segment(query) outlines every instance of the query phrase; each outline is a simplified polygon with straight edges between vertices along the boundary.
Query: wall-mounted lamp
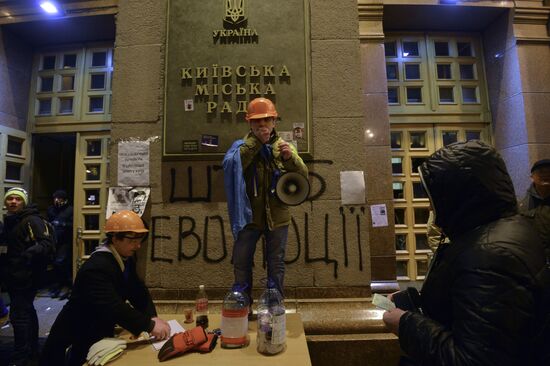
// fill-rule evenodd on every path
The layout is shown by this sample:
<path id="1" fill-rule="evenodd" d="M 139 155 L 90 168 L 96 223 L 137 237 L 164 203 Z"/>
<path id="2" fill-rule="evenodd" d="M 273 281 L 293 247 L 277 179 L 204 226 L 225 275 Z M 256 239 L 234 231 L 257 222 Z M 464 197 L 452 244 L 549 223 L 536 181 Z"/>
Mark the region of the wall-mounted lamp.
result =
<path id="1" fill-rule="evenodd" d="M 51 14 L 58 14 L 60 13 L 60 9 L 58 5 L 55 1 L 47 0 L 41 0 L 39 4 L 40 4 L 40 6 L 46 13 Z"/>

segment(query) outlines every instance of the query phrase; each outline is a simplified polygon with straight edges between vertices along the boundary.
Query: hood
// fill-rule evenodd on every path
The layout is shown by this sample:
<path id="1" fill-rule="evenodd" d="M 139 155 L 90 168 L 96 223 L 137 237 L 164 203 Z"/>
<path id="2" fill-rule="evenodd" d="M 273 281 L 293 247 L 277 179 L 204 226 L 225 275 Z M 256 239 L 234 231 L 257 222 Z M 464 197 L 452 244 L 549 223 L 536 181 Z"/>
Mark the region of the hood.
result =
<path id="1" fill-rule="evenodd" d="M 39 211 L 36 205 L 32 204 L 27 206 L 21 210 L 13 214 L 7 214 L 4 219 L 5 226 L 7 231 L 11 231 L 20 222 L 26 217 L 32 215 L 39 215 Z"/>
<path id="2" fill-rule="evenodd" d="M 39 215 L 39 213 L 38 206 L 34 204 L 30 204 L 24 208 L 20 211 L 15 214 L 21 218 L 23 218 L 30 215 Z"/>
<path id="3" fill-rule="evenodd" d="M 443 232 L 451 239 L 480 225 L 485 224 L 500 218 L 517 214 L 517 202 L 512 182 L 504 162 L 495 149 L 484 143 L 476 140 L 455 143 L 438 150 L 419 167 L 419 173 L 430 198 L 435 215 L 435 224 L 442 228 Z"/>
<path id="4" fill-rule="evenodd" d="M 16 218 L 18 219 L 16 220 L 20 220 L 30 215 L 39 215 L 39 211 L 37 205 L 33 204 L 30 204 L 25 207 L 19 211 L 11 215 L 8 214 L 6 217 L 10 216 Z"/>

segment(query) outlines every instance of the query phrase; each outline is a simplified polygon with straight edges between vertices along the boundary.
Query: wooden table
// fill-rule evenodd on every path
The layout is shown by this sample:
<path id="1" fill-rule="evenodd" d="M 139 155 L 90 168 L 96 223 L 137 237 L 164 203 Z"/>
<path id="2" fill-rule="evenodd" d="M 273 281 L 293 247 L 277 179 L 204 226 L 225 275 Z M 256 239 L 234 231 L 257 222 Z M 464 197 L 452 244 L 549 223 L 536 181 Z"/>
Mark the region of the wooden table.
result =
<path id="1" fill-rule="evenodd" d="M 267 366 L 271 365 L 284 366 L 307 366 L 311 364 L 300 314 L 286 314 L 286 348 L 282 353 L 271 356 L 266 356 L 257 352 L 256 333 L 257 321 L 250 321 L 248 333 L 251 342 L 247 347 L 238 349 L 227 349 L 221 348 L 221 342 L 219 338 L 215 349 L 210 353 L 202 354 L 195 352 L 189 352 L 161 363 L 157 359 L 157 351 L 149 344 L 129 345 L 121 357 L 109 364 L 113 366 L 149 366 L 155 364 L 161 364 L 166 366 L 177 365 L 204 365 L 221 366 L 225 365 L 246 366 Z M 221 319 L 220 314 L 209 314 L 209 328 L 214 329 L 220 327 Z M 175 319 L 187 329 L 188 325 L 183 322 L 184 314 L 162 314 L 161 317 L 166 320 Z"/>

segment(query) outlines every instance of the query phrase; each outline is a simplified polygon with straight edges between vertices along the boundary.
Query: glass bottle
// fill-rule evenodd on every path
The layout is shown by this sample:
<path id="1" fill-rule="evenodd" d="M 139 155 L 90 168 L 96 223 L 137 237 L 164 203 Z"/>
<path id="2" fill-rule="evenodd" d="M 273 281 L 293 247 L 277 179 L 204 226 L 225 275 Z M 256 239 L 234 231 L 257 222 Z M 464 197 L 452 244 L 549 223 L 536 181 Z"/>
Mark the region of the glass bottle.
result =
<path id="1" fill-rule="evenodd" d="M 240 348 L 248 346 L 248 315 L 249 303 L 248 296 L 244 293 L 245 288 L 239 284 L 235 284 L 229 292 L 225 295 L 222 307 L 221 330 L 221 346 L 224 348 Z"/>
<path id="2" fill-rule="evenodd" d="M 257 308 L 257 351 L 262 354 L 273 355 L 281 352 L 285 349 L 286 343 L 286 315 L 283 297 L 277 289 L 274 282 L 270 279 L 268 279 L 266 288 L 259 300 Z"/>
<path id="3" fill-rule="evenodd" d="M 205 289 L 205 285 L 199 285 L 199 291 L 197 294 L 195 302 L 196 326 L 201 326 L 206 329 L 209 325 L 208 316 L 208 298 Z"/>

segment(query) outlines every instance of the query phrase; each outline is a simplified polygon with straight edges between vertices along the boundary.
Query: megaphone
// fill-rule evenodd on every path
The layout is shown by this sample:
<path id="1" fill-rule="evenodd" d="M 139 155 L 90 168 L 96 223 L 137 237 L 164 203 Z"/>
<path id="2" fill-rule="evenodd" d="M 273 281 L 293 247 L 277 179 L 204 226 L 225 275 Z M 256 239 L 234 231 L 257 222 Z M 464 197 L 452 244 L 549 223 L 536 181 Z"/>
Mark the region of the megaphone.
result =
<path id="1" fill-rule="evenodd" d="M 277 183 L 275 191 L 278 198 L 284 204 L 291 206 L 295 206 L 299 205 L 305 201 L 309 195 L 310 187 L 308 179 L 299 173 L 293 172 L 287 172 L 280 177 Z"/>

